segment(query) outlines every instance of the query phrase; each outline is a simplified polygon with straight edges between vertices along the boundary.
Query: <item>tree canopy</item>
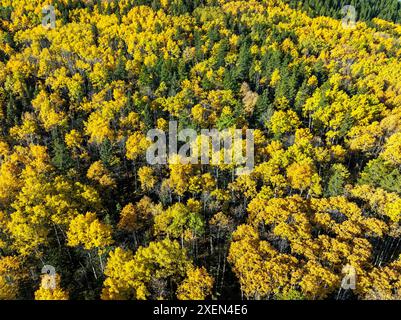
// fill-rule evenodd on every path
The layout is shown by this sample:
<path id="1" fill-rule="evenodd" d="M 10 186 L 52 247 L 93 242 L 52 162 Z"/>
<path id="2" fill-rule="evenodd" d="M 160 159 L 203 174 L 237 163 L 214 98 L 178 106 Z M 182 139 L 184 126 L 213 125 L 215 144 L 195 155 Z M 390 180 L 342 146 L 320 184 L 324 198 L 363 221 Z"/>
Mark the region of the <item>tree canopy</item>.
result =
<path id="1" fill-rule="evenodd" d="M 244 1 L 218 0 L 88 0 L 54 0 L 56 26 L 42 26 L 44 0 L 0 0 L 0 299 L 266 299 L 399 299 L 401 294 L 401 90 L 400 2 L 394 1 L 311 1 L 258 0 Z M 171 159 L 165 164 L 150 165 L 146 159 L 146 151 L 151 144 L 147 137 L 148 129 L 168 130 L 169 121 L 177 121 L 179 129 L 190 128 L 201 134 L 201 129 L 254 130 L 255 166 L 250 174 L 236 175 L 236 164 L 184 164 Z M 354 4 L 358 14 L 355 28 L 343 28 L 341 10 L 344 4 Z M 354 270 L 357 277 L 355 290 L 342 289 L 344 271 Z M 54 267 L 54 275 L 40 273 L 45 264 Z"/>

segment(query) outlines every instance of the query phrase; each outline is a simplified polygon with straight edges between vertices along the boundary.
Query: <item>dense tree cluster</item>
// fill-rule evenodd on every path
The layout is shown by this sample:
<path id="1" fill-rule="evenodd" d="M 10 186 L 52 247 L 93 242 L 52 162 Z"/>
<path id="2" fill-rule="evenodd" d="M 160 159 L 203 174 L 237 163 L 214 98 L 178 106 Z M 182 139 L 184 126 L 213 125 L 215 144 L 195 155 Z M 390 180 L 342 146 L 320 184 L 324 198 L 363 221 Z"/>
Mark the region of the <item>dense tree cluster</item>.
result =
<path id="1" fill-rule="evenodd" d="M 401 4 L 399 0 L 286 0 L 284 1 L 294 8 L 299 8 L 303 10 L 313 17 L 322 15 L 336 18 L 340 18 L 344 16 L 341 12 L 341 8 L 348 5 L 354 6 L 357 14 L 357 18 L 364 21 L 368 21 L 374 18 L 379 18 L 397 23 L 401 23 Z"/>
<path id="2" fill-rule="evenodd" d="M 42 27 L 42 8 L 50 3 L 44 0 L 0 0 L 0 261 L 0 299 L 222 299 L 233 298 L 262 299 L 398 299 L 401 294 L 401 54 L 400 25 L 371 16 L 377 15 L 389 20 L 399 21 L 399 4 L 390 13 L 381 6 L 392 1 L 364 1 L 360 13 L 368 22 L 359 21 L 354 29 L 343 28 L 341 20 L 317 15 L 326 14 L 341 18 L 341 6 L 330 5 L 335 1 L 302 1 L 308 5 L 319 3 L 313 18 L 292 0 L 293 7 L 283 0 L 236 1 L 224 0 L 87 0 L 55 0 L 56 28 Z M 236 165 L 219 164 L 197 165 L 170 162 L 165 165 L 149 165 L 145 156 L 149 143 L 146 137 L 148 129 L 168 129 L 169 120 L 177 120 L 179 128 L 208 129 L 255 129 L 255 169 L 248 175 L 235 175 Z M 356 272 L 356 290 L 340 289 L 343 276 L 350 267 Z M 44 265 L 54 266 L 56 275 L 40 274 Z"/>

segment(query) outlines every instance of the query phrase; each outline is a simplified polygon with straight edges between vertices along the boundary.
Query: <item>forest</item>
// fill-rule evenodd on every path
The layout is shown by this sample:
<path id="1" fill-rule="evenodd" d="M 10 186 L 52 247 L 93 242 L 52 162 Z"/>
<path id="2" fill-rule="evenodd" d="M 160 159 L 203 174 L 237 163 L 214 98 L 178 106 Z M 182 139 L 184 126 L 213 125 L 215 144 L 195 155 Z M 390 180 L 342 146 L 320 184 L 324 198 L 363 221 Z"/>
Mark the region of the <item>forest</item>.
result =
<path id="1" fill-rule="evenodd" d="M 201 300 L 205 299 L 286 300 L 401 300 L 401 24 L 401 4 L 394 0 L 381 1 L 247 0 L 53 0 L 0 0 L 0 300 Z M 147 132 L 152 129 L 168 130 L 169 121 L 177 121 L 179 128 L 254 130 L 255 166 L 250 174 L 235 175 L 236 163 L 200 165 L 173 163 L 150 165 L 146 160 Z M 355 27 L 344 27 L 342 5 L 354 5 L 357 13 Z M 55 26 L 43 25 L 43 17 L 50 4 L 55 10 Z M 344 289 L 343 280 L 356 275 L 354 287 Z"/>
<path id="2" fill-rule="evenodd" d="M 379 18 L 397 23 L 401 23 L 401 2 L 398 0 L 283 0 L 293 8 L 297 9 L 298 8 L 308 13 L 309 15 L 314 17 L 319 16 L 330 16 L 336 18 L 342 18 L 341 9 L 347 5 L 351 5 L 355 7 L 358 14 L 358 19 L 368 22 L 375 18 Z"/>

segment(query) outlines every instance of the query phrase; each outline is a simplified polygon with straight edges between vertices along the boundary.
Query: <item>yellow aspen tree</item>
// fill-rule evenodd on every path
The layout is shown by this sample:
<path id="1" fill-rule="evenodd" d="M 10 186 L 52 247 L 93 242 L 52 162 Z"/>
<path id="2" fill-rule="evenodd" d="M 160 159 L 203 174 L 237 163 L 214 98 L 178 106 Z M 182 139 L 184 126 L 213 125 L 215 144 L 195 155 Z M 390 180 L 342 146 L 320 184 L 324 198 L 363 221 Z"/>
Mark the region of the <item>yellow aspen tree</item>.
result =
<path id="1" fill-rule="evenodd" d="M 200 268 L 188 269 L 186 279 L 181 283 L 177 289 L 177 298 L 181 300 L 204 300 L 211 295 L 214 281 L 212 277 L 208 273 L 204 267 Z"/>
<path id="2" fill-rule="evenodd" d="M 103 187 L 114 188 L 116 187 L 116 183 L 108 169 L 106 168 L 102 162 L 103 161 L 97 161 L 93 163 L 92 163 L 88 170 L 87 175 L 88 178 L 97 182 Z"/>

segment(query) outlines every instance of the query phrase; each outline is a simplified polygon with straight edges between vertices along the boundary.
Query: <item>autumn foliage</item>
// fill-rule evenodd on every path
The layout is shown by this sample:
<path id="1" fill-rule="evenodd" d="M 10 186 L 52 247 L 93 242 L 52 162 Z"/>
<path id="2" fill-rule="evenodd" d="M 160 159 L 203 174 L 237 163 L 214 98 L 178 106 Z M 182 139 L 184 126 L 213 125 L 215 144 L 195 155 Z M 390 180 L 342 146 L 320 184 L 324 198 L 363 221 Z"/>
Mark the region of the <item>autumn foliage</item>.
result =
<path id="1" fill-rule="evenodd" d="M 401 25 L 367 15 L 352 29 L 343 28 L 341 20 L 312 13 L 292 1 L 270 0 L 235 1 L 225 0 L 183 0 L 55 1 L 56 28 L 42 27 L 42 9 L 48 2 L 41 0 L 0 0 L 0 51 L 0 299 L 28 299 L 49 300 L 84 299 L 400 299 L 401 293 Z M 255 169 L 247 175 L 236 175 L 234 164 L 182 164 L 171 159 L 164 165 L 149 165 L 144 154 L 151 143 L 146 136 L 149 129 L 167 130 L 169 120 L 177 120 L 179 128 L 208 129 L 255 129 Z M 357 277 L 355 290 L 341 289 L 345 266 L 352 267 Z M 54 266 L 56 275 L 40 274 L 44 264 Z M 53 275 L 54 289 L 44 285 Z"/>

